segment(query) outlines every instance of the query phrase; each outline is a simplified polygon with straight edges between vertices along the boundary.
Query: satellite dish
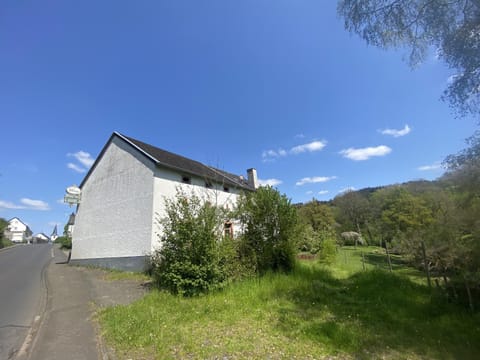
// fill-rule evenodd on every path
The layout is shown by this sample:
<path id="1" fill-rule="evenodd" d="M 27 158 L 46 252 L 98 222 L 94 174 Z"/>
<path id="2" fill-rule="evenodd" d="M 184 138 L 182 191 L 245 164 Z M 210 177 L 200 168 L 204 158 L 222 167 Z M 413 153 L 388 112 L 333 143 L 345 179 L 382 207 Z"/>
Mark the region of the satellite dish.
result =
<path id="1" fill-rule="evenodd" d="M 75 186 L 71 186 L 66 189 L 67 194 L 74 195 L 80 195 L 81 193 L 81 189 L 78 187 L 74 185 Z"/>

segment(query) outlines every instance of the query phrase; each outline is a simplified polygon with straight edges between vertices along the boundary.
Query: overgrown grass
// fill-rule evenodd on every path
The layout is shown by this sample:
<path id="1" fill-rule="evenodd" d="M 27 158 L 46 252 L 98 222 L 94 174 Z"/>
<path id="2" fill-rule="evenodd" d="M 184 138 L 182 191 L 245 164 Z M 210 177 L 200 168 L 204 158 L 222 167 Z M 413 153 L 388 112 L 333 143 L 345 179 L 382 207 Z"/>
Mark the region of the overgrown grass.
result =
<path id="1" fill-rule="evenodd" d="M 344 358 L 379 358 L 410 359 L 430 358 L 453 359 L 474 359 L 480 356 L 480 317 L 432 295 L 426 286 L 413 281 L 401 272 L 403 265 L 392 273 L 384 271 L 382 264 L 375 264 L 375 249 L 362 249 L 372 255 L 365 272 L 356 254 L 359 249 L 349 250 L 350 260 L 345 263 L 343 253 L 339 252 L 336 263 L 330 269 L 310 262 L 300 264 L 292 274 L 269 274 L 259 279 L 252 279 L 232 285 L 223 291 L 196 298 L 182 298 L 158 291 L 153 291 L 137 302 L 128 306 L 119 306 L 102 310 L 99 316 L 105 336 L 117 349 L 119 357 L 142 359 L 224 358 L 229 359 L 260 358 L 278 359 L 335 357 Z"/>
<path id="2" fill-rule="evenodd" d="M 390 267 L 388 261 L 385 249 L 377 246 L 359 246 L 355 248 L 354 246 L 345 246 L 337 249 L 337 253 L 336 262 L 329 269 L 337 278 L 345 278 L 364 270 L 379 270 L 390 271 Z M 422 284 L 428 284 L 424 273 L 411 267 L 398 255 L 390 254 L 390 259 L 392 267 L 392 271 L 396 274 L 405 275 L 413 281 Z"/>

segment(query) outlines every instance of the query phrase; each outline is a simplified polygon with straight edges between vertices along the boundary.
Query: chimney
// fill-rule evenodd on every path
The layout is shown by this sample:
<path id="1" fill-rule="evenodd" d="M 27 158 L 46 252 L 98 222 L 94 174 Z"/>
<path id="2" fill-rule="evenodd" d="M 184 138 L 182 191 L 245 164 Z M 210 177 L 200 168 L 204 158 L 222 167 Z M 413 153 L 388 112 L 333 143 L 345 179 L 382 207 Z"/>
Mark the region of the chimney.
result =
<path id="1" fill-rule="evenodd" d="M 258 185 L 257 172 L 255 168 L 251 168 L 247 170 L 248 178 L 248 183 L 252 188 L 257 189 L 258 187 Z"/>

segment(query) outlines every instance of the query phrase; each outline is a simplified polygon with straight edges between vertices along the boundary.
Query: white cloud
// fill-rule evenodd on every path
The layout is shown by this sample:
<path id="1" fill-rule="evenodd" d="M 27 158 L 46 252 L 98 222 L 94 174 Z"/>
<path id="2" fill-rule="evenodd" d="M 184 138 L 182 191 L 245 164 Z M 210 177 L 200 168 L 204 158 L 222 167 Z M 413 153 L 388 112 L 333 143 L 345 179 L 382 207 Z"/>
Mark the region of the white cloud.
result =
<path id="1" fill-rule="evenodd" d="M 25 205 L 27 209 L 35 210 L 39 210 L 43 211 L 48 210 L 50 209 L 49 204 L 41 200 L 36 200 L 27 198 L 23 198 L 19 201 L 24 205 Z"/>
<path id="2" fill-rule="evenodd" d="M 258 182 L 260 186 L 271 186 L 273 187 L 282 184 L 282 181 L 278 179 L 272 178 L 271 179 L 267 179 L 263 180 L 262 179 L 258 179 Z"/>
<path id="3" fill-rule="evenodd" d="M 327 190 L 322 190 L 317 193 L 320 195 L 324 195 L 330 192 Z"/>
<path id="4" fill-rule="evenodd" d="M 357 190 L 356 189 L 355 187 L 347 187 L 345 188 L 344 188 L 338 191 L 339 195 L 340 194 L 348 192 Z"/>
<path id="5" fill-rule="evenodd" d="M 280 157 L 283 157 L 287 155 L 287 151 L 283 149 L 279 148 L 278 150 L 271 150 L 273 149 L 263 151 L 262 156 L 263 162 L 273 161 L 276 159 Z"/>
<path id="6" fill-rule="evenodd" d="M 309 195 L 313 194 L 313 191 L 309 190 L 311 191 L 307 191 L 306 194 Z"/>
<path id="7" fill-rule="evenodd" d="M 322 150 L 326 145 L 326 141 L 311 141 L 313 142 L 303 144 L 293 147 L 288 151 L 284 149 L 280 148 L 277 150 L 269 149 L 271 150 L 266 150 L 262 152 L 262 162 L 271 162 L 281 157 L 284 157 L 290 154 L 297 155 L 306 152 L 313 152 Z"/>
<path id="8" fill-rule="evenodd" d="M 417 168 L 420 171 L 433 171 L 437 170 L 442 169 L 442 166 L 440 162 L 435 162 L 435 163 L 428 165 L 424 165 Z"/>
<path id="9" fill-rule="evenodd" d="M 388 129 L 380 130 L 381 134 L 385 135 L 389 135 L 395 137 L 401 137 L 406 135 L 410 133 L 411 131 L 411 129 L 408 124 L 402 129 Z"/>
<path id="10" fill-rule="evenodd" d="M 85 173 L 86 171 L 86 169 L 79 166 L 73 163 L 67 163 L 67 166 L 68 168 L 73 170 L 79 173 Z"/>
<path id="11" fill-rule="evenodd" d="M 86 167 L 90 167 L 94 163 L 95 159 L 94 160 L 88 152 L 80 151 L 79 151 L 77 152 L 72 154 L 71 152 L 69 155 L 74 157 L 82 164 Z"/>
<path id="12" fill-rule="evenodd" d="M 314 141 L 312 142 L 300 145 L 294 147 L 289 151 L 293 154 L 298 154 L 306 152 L 310 152 L 319 151 L 323 149 L 326 145 L 326 141 Z"/>
<path id="13" fill-rule="evenodd" d="M 384 145 L 379 145 L 381 146 L 374 147 L 358 148 L 360 149 L 353 148 L 345 149 L 339 152 L 341 155 L 349 159 L 356 161 L 360 161 L 367 160 L 372 157 L 384 156 L 390 153 L 392 149 Z"/>
<path id="14" fill-rule="evenodd" d="M 20 205 L 15 204 L 11 202 L 0 200 L 0 208 L 7 209 L 24 209 L 24 207 Z"/>
<path id="15" fill-rule="evenodd" d="M 77 164 L 71 163 L 67 163 L 67 167 L 77 172 L 82 173 L 86 172 L 93 164 L 95 160 L 88 152 L 83 151 L 79 151 L 75 153 L 68 153 L 67 156 L 70 157 L 74 157 L 81 165 L 81 166 Z"/>
<path id="16" fill-rule="evenodd" d="M 295 183 L 297 184 L 295 185 L 300 186 L 311 183 L 323 183 L 331 180 L 336 179 L 336 176 L 326 177 L 322 177 L 316 176 L 318 177 L 305 177 Z"/>
<path id="17" fill-rule="evenodd" d="M 27 198 L 23 198 L 21 199 L 20 200 L 20 204 L 17 204 L 7 201 L 0 200 L 0 208 L 9 209 L 17 209 L 36 210 L 43 211 L 50 210 L 49 204 L 41 200 L 35 200 Z"/>

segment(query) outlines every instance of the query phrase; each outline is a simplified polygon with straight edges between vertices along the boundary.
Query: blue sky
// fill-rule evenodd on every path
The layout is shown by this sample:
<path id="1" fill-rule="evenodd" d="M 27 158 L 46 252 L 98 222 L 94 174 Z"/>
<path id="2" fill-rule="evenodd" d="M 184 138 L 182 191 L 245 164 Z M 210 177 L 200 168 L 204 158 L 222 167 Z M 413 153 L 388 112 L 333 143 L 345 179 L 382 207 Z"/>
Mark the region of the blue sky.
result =
<path id="1" fill-rule="evenodd" d="M 445 156 L 464 148 L 464 139 L 477 129 L 474 119 L 455 119 L 447 105 L 439 100 L 452 71 L 431 54 L 418 69 L 411 70 L 402 59 L 407 53 L 403 51 L 384 51 L 371 47 L 344 30 L 342 20 L 337 17 L 334 1 L 109 1 L 51 1 L 35 2 L 6 0 L 0 4 L 0 115 L 2 134 L 0 145 L 0 217 L 9 218 L 17 216 L 30 225 L 33 231 L 50 234 L 56 222 L 62 228 L 73 208 L 61 203 L 66 187 L 81 182 L 87 169 L 114 131 L 237 174 L 246 174 L 246 168 L 255 167 L 262 182 L 273 184 L 295 202 L 331 199 L 345 189 L 384 185 L 416 179 L 435 179 L 443 173 L 439 165 Z"/>

